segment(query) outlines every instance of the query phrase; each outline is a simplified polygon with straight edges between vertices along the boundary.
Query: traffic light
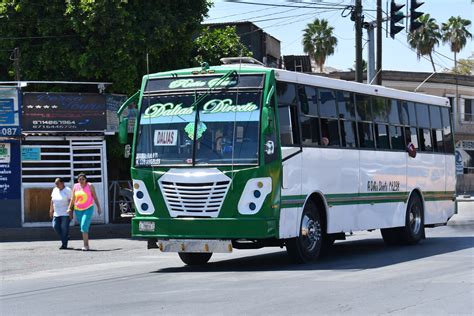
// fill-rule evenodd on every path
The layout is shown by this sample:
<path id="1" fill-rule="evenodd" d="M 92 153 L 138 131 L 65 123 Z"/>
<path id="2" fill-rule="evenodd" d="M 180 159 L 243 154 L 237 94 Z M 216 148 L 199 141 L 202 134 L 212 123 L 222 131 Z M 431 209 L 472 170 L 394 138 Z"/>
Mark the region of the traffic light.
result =
<path id="1" fill-rule="evenodd" d="M 397 33 L 398 33 L 405 28 L 396 24 L 404 18 L 405 18 L 405 15 L 400 10 L 406 5 L 402 4 L 400 5 L 395 3 L 394 0 L 391 1 L 390 18 L 390 35 L 393 39 Z"/>
<path id="2" fill-rule="evenodd" d="M 410 32 L 412 32 L 416 30 L 422 26 L 422 23 L 421 23 L 417 21 L 416 20 L 425 13 L 421 12 L 414 11 L 423 4 L 425 3 L 423 2 L 418 3 L 416 0 L 411 0 L 410 13 Z"/>

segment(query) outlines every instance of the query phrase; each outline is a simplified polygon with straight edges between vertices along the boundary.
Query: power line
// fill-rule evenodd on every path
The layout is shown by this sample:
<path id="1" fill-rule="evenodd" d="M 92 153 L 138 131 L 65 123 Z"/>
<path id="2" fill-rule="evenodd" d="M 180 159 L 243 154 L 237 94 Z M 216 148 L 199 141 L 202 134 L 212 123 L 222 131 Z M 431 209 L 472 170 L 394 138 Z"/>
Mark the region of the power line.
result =
<path id="1" fill-rule="evenodd" d="M 266 11 L 275 9 L 277 8 L 262 8 L 264 9 L 255 10 L 243 13 L 238 13 L 225 16 L 221 17 L 211 18 L 206 20 L 206 21 L 222 19 L 226 18 L 231 17 L 242 15 L 253 13 L 264 11 Z"/>
<path id="2" fill-rule="evenodd" d="M 463 62 L 459 60 L 456 60 L 456 61 L 452 58 L 448 56 L 438 52 L 439 51 L 433 51 L 434 53 L 451 61 L 456 62 L 458 63 L 456 64 L 460 64 L 466 66 L 470 66 L 470 65 Z"/>
<path id="3" fill-rule="evenodd" d="M 312 15 L 313 17 L 314 13 L 307 13 L 305 14 L 301 14 L 289 16 L 282 17 L 278 17 L 266 19 L 258 20 L 253 20 L 250 22 L 255 22 L 255 23 L 259 22 L 263 22 L 275 20 L 284 19 L 289 19 L 289 18 L 305 16 Z"/>
<path id="4" fill-rule="evenodd" d="M 304 3 L 309 5 L 307 6 L 292 5 L 278 4 L 263 3 L 244 1 L 234 1 L 236 2 L 231 2 L 234 3 L 240 4 L 259 5 L 263 6 L 280 7 L 298 8 L 315 9 L 333 9 L 337 6 L 336 5 L 330 6 L 321 6 L 316 3 Z M 342 5 L 337 9 L 342 9 L 346 7 L 346 5 Z"/>

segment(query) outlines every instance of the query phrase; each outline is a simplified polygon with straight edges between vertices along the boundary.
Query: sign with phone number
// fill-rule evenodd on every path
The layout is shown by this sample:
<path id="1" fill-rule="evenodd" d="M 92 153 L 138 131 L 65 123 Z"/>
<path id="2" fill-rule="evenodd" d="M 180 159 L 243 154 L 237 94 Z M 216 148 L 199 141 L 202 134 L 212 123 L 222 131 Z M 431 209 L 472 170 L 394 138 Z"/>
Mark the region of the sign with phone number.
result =
<path id="1" fill-rule="evenodd" d="M 0 88 L 0 136 L 16 136 L 20 134 L 20 124 L 18 100 L 18 90 L 15 88 Z"/>

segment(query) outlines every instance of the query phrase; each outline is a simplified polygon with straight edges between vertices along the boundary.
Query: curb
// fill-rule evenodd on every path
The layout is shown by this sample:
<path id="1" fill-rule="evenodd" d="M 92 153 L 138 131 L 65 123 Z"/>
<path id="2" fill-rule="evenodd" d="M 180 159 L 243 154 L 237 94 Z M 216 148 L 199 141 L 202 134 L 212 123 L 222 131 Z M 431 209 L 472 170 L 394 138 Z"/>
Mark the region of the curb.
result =
<path id="1" fill-rule="evenodd" d="M 25 227 L 21 228 L 0 228 L 0 242 L 16 242 L 39 241 L 46 241 L 59 240 L 59 238 L 52 227 Z M 131 238 L 131 224 L 107 224 L 105 225 L 91 225 L 89 235 L 91 239 L 100 239 L 123 238 Z M 70 229 L 70 240 L 82 240 L 82 235 L 79 226 L 72 226 Z"/>

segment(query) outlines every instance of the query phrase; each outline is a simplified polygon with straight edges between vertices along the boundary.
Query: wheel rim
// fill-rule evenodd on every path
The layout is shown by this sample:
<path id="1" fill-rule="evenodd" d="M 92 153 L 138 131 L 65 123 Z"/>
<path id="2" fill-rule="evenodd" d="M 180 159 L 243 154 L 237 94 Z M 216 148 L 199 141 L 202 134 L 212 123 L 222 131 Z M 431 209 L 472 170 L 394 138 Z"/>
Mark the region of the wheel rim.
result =
<path id="1" fill-rule="evenodd" d="M 421 207 L 416 203 L 412 205 L 412 206 L 409 213 L 409 225 L 412 232 L 415 235 L 419 233 L 421 226 Z"/>
<path id="2" fill-rule="evenodd" d="M 308 252 L 313 251 L 317 247 L 317 243 L 321 240 L 321 226 L 319 222 L 311 218 L 306 214 L 305 214 L 302 221 L 301 230 L 301 239 L 302 243 Z"/>

